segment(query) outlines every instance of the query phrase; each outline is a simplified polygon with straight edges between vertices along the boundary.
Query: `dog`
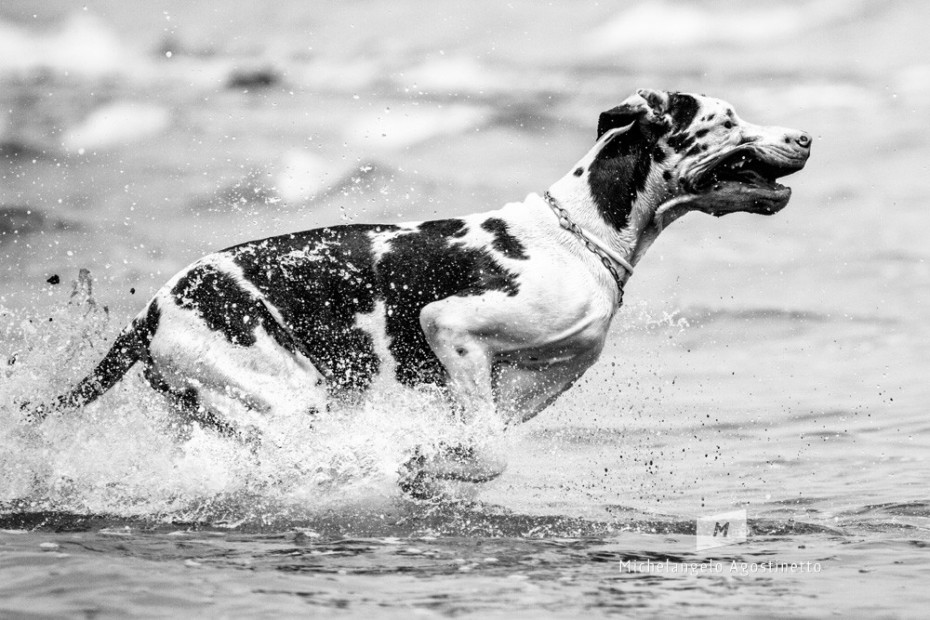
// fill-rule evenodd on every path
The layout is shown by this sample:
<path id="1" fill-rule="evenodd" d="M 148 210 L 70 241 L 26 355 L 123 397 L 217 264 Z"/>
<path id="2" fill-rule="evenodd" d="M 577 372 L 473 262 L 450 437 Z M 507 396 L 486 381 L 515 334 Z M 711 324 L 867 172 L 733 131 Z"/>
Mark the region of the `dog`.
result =
<path id="1" fill-rule="evenodd" d="M 399 224 L 343 225 L 293 233 L 241 244 L 203 257 L 174 276 L 124 329 L 93 373 L 38 414 L 84 406 L 112 387 L 137 362 L 150 386 L 165 394 L 189 419 L 232 436 L 243 432 L 242 411 L 266 419 L 324 411 L 332 401 L 359 399 L 379 380 L 391 380 L 406 386 L 433 385 L 441 389 L 464 417 L 490 412 L 511 424 L 534 417 L 570 387 L 600 356 L 610 324 L 621 304 L 624 285 L 651 244 L 672 221 L 693 210 L 720 216 L 737 211 L 770 215 L 785 207 L 792 192 L 776 180 L 804 168 L 813 140 L 803 131 L 754 125 L 739 119 L 730 103 L 700 95 L 642 89 L 598 117 L 596 144 L 541 196 L 534 194 L 494 211 L 441 220 Z"/>

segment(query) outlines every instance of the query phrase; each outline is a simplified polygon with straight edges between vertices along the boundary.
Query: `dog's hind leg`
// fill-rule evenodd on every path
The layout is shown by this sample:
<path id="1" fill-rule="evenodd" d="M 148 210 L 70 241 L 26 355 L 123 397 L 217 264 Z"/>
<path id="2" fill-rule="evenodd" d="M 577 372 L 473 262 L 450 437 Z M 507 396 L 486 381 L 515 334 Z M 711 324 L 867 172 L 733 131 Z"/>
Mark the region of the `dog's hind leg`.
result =
<path id="1" fill-rule="evenodd" d="M 150 383 L 178 403 L 182 412 L 189 419 L 227 434 L 237 434 L 249 426 L 263 427 L 274 419 L 308 415 L 326 409 L 328 397 L 327 383 L 323 375 L 295 343 L 283 339 L 290 337 L 269 317 L 255 317 L 252 341 L 246 345 L 230 341 L 221 331 L 211 329 L 196 313 L 165 300 L 161 327 L 152 340 L 150 348 L 150 368 L 147 372 Z"/>
<path id="2" fill-rule="evenodd" d="M 88 405 L 116 384 L 138 360 L 147 359 L 149 345 L 160 321 L 160 310 L 156 301 L 152 300 L 149 304 L 117 337 L 113 344 L 91 374 L 84 378 L 66 393 L 57 397 L 52 404 L 32 405 L 26 402 L 20 407 L 26 412 L 27 418 L 35 422 L 40 421 L 53 411 L 62 411 L 74 409 Z M 89 287 L 89 277 L 82 268 L 80 277 L 87 278 L 85 285 Z"/>
<path id="3" fill-rule="evenodd" d="M 181 436 L 188 438 L 191 423 L 196 423 L 203 427 L 212 429 L 224 436 L 231 437 L 237 437 L 238 433 L 236 428 L 213 411 L 208 409 L 200 403 L 197 390 L 191 387 L 181 391 L 172 388 L 158 372 L 152 363 L 148 363 L 143 372 L 143 376 L 151 387 L 165 396 L 173 411 L 177 413 L 181 420 Z"/>

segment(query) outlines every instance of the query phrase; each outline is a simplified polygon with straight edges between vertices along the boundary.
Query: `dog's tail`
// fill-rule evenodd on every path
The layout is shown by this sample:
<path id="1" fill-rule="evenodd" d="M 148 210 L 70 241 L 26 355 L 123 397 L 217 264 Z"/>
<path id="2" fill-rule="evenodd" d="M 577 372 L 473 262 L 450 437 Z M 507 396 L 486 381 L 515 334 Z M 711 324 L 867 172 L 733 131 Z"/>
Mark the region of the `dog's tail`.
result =
<path id="1" fill-rule="evenodd" d="M 152 300 L 146 309 L 141 312 L 117 337 L 110 349 L 91 374 L 84 378 L 67 393 L 57 397 L 51 404 L 42 404 L 35 406 L 23 405 L 23 409 L 27 410 L 27 417 L 34 421 L 40 421 L 53 411 L 61 411 L 79 408 L 91 403 L 115 385 L 129 370 L 136 362 L 149 357 L 149 346 L 158 324 L 160 313 L 156 300 Z"/>

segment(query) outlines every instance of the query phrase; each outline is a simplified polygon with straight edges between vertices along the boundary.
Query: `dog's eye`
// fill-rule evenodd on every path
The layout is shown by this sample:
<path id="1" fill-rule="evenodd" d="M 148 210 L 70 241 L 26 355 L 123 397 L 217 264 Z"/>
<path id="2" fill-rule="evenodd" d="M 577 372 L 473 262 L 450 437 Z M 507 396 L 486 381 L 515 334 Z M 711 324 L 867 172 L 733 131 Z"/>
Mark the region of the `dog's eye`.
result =
<path id="1" fill-rule="evenodd" d="M 727 129 L 731 129 L 733 127 L 733 123 L 729 120 L 724 123 L 724 127 Z"/>

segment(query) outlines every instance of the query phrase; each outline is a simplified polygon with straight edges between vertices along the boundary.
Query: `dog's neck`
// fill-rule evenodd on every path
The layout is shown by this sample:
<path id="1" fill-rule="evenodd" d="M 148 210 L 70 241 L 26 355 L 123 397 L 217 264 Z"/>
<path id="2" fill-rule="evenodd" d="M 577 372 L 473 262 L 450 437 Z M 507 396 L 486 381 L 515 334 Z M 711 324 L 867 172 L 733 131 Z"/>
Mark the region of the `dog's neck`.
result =
<path id="1" fill-rule="evenodd" d="M 619 230 L 605 220 L 601 214 L 590 192 L 573 173 L 564 177 L 550 187 L 549 192 L 559 206 L 566 210 L 574 223 L 604 242 L 617 254 L 635 267 L 638 262 L 655 240 L 660 231 L 653 221 L 655 210 L 664 198 L 664 192 L 657 183 L 648 183 L 645 189 L 637 196 L 626 225 Z M 631 274 L 625 270 L 622 281 L 626 282 Z"/>

